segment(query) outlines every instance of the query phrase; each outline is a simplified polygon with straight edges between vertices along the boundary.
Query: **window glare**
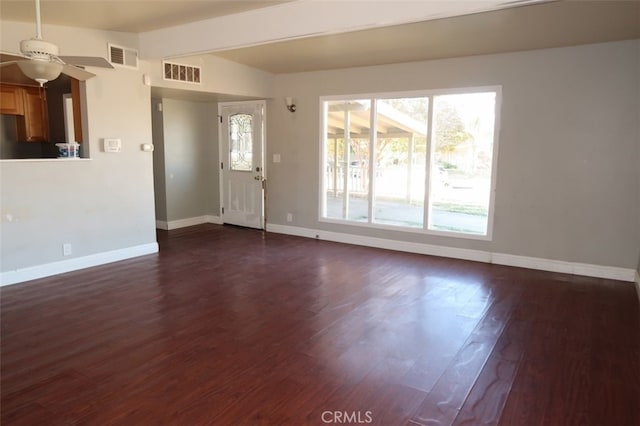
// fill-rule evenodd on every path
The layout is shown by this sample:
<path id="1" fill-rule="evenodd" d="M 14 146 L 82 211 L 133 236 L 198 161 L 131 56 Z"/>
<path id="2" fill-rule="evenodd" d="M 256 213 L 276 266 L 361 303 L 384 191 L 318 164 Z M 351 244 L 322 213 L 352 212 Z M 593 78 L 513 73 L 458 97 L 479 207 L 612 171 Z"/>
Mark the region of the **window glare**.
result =
<path id="1" fill-rule="evenodd" d="M 324 127 L 323 202 L 320 218 L 429 232 L 478 236 L 488 236 L 489 230 L 491 197 L 493 185 L 495 111 L 497 92 L 492 90 L 476 93 L 425 94 L 421 96 L 334 100 L 324 101 L 322 110 Z M 370 131 L 373 122 L 375 132 Z"/>
<path id="2" fill-rule="evenodd" d="M 434 97 L 434 108 L 430 178 L 429 229 L 481 235 L 487 235 L 489 202 L 490 198 L 493 156 L 495 93 L 476 93 L 472 94 L 443 95 Z"/>
<path id="3" fill-rule="evenodd" d="M 424 222 L 424 202 L 426 159 L 426 145 L 429 98 L 402 98 L 378 100 L 376 106 L 377 139 L 375 157 L 374 223 L 421 228 Z"/>

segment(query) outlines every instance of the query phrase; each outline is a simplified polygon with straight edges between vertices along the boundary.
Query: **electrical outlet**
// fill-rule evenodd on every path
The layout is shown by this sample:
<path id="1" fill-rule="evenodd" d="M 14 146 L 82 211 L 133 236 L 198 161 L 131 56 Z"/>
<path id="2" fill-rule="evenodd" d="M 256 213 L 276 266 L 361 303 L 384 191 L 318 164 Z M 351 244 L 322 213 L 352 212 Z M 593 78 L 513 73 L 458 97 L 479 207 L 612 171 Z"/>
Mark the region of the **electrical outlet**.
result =
<path id="1" fill-rule="evenodd" d="M 63 256 L 70 256 L 72 253 L 72 247 L 71 243 L 66 243 L 64 244 L 63 245 Z"/>
<path id="2" fill-rule="evenodd" d="M 287 214 L 286 218 L 287 222 L 292 222 L 293 220 L 293 215 L 291 213 L 287 213 Z"/>

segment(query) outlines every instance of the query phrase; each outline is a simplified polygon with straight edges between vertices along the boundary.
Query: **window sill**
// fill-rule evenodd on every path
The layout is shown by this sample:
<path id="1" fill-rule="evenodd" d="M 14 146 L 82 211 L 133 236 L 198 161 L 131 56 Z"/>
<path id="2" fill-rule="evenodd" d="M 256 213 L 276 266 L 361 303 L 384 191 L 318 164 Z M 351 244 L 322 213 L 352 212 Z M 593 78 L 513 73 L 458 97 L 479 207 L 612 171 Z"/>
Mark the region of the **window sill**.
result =
<path id="1" fill-rule="evenodd" d="M 373 229 L 393 231 L 425 235 L 463 239 L 486 241 L 492 241 L 492 237 L 491 232 L 486 235 L 469 234 L 458 232 L 444 231 L 430 230 L 422 228 L 417 228 L 381 224 L 337 219 L 323 217 L 319 217 L 318 222 L 327 223 Z"/>

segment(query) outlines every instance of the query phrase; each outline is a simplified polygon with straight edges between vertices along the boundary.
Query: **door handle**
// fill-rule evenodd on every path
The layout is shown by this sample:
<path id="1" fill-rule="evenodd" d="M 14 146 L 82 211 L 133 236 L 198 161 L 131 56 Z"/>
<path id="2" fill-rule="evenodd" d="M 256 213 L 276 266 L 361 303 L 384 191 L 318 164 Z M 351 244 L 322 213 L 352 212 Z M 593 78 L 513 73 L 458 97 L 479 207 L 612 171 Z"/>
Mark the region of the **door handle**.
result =
<path id="1" fill-rule="evenodd" d="M 262 180 L 262 176 L 256 176 L 255 175 L 254 180 Z"/>

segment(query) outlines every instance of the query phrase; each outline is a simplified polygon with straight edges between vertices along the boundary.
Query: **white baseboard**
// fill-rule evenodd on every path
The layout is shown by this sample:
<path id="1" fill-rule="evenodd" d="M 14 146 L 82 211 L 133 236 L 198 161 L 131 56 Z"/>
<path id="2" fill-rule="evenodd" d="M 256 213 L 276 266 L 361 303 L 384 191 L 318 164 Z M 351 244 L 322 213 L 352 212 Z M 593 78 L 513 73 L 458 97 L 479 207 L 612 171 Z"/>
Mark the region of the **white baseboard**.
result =
<path id="1" fill-rule="evenodd" d="M 158 244 L 156 242 L 147 244 L 104 252 L 86 256 L 19 269 L 0 273 L 0 286 L 10 285 L 41 278 L 86 268 L 114 262 L 149 254 L 157 253 L 159 249 Z"/>
<path id="2" fill-rule="evenodd" d="M 267 231 L 271 232 L 357 245 L 422 254 L 534 269 L 625 281 L 635 282 L 637 292 L 640 299 L 640 273 L 633 269 L 569 262 L 490 252 L 392 240 L 317 230 L 299 227 L 273 224 L 267 224 Z M 0 286 L 4 286 L 109 263 L 158 252 L 158 243 L 148 244 L 121 249 L 10 271 L 0 273 Z M 204 223 L 223 224 L 220 216 L 201 216 L 201 217 L 169 222 L 156 222 L 167 225 L 165 229 L 172 229 Z"/>
<path id="3" fill-rule="evenodd" d="M 166 230 L 170 230 L 182 228 L 206 223 L 221 224 L 223 223 L 220 216 L 206 215 L 202 216 L 170 221 L 156 221 L 156 228 Z"/>
<path id="4" fill-rule="evenodd" d="M 221 217 L 220 216 L 208 215 L 207 217 L 206 215 L 207 221 L 207 223 L 218 224 L 223 224 L 223 221 Z"/>
<path id="5" fill-rule="evenodd" d="M 291 226 L 271 224 L 267 224 L 267 231 L 272 232 L 325 240 L 343 243 L 400 251 L 445 257 L 484 262 L 490 262 L 490 254 L 486 252 L 477 250 L 455 248 L 417 243 L 408 242 L 356 235 L 316 230 Z"/>
<path id="6" fill-rule="evenodd" d="M 476 250 L 466 249 L 393 240 L 347 234 L 276 224 L 267 224 L 267 231 L 272 232 L 344 243 L 422 254 L 467 260 L 548 271 L 633 282 L 638 272 L 632 269 L 553 260 L 549 259 L 520 256 Z"/>
<path id="7" fill-rule="evenodd" d="M 630 282 L 634 281 L 634 270 L 625 268 L 588 264 L 555 260 L 512 255 L 500 253 L 492 253 L 492 263 L 503 265 L 548 271 L 600 278 L 611 279 Z"/>

